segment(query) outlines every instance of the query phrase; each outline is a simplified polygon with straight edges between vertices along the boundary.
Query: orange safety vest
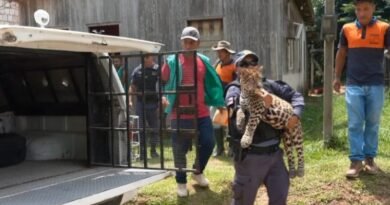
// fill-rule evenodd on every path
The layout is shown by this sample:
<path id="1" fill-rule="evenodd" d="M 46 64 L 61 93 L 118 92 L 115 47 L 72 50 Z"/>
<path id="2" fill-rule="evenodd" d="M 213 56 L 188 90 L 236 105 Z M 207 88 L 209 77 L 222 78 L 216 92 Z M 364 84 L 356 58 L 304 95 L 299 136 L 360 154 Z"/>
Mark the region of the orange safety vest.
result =
<path id="1" fill-rule="evenodd" d="M 385 45 L 385 35 L 389 26 L 387 23 L 378 20 L 370 26 L 366 27 L 365 33 L 363 33 L 363 30 L 356 26 L 356 23 L 351 23 L 345 24 L 343 28 L 343 32 L 348 42 L 348 48 L 378 48 L 383 49 Z"/>
<path id="2" fill-rule="evenodd" d="M 222 63 L 218 63 L 217 68 L 216 66 L 216 71 L 219 76 L 223 82 L 227 84 L 233 81 L 235 76 L 236 68 L 235 64 L 233 63 L 226 65 L 222 65 Z"/>

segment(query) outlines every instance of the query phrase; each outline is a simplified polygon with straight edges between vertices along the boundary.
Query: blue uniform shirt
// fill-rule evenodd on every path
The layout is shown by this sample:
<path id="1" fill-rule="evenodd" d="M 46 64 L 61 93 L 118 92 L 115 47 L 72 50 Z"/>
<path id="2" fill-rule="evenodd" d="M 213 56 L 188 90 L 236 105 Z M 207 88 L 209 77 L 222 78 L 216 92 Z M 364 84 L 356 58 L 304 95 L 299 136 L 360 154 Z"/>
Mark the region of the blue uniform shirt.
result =
<path id="1" fill-rule="evenodd" d="M 145 94 L 145 104 L 157 104 L 159 99 L 158 98 L 158 89 L 159 68 L 157 64 L 156 64 L 151 68 L 144 68 L 143 70 L 141 65 L 140 65 L 134 69 L 134 70 L 131 77 L 131 84 L 136 87 L 138 92 L 142 92 L 144 89 L 144 85 L 145 87 L 145 91 L 150 92 L 156 92 L 153 94 Z M 142 103 L 143 98 L 142 94 L 141 96 L 137 96 L 137 100 Z M 142 78 L 144 77 L 145 79 Z"/>

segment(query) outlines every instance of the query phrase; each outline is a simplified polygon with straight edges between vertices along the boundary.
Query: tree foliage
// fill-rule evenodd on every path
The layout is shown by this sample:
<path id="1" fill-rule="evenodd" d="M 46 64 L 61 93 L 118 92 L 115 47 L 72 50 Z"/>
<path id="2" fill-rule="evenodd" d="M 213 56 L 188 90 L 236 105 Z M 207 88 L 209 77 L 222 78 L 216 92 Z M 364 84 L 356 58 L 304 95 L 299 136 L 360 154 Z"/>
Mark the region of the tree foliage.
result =
<path id="1" fill-rule="evenodd" d="M 355 8 L 353 2 L 355 0 L 335 0 L 335 12 L 337 16 L 338 22 L 338 34 L 345 23 L 352 22 L 356 19 Z M 321 31 L 321 23 L 323 15 L 324 15 L 325 7 L 324 7 L 326 0 L 312 0 L 313 5 L 315 14 L 315 24 L 312 30 L 319 34 Z M 389 22 L 390 20 L 390 0 L 375 0 L 376 6 L 376 12 L 373 14 L 380 19 Z M 319 39 L 316 40 L 311 42 L 311 43 L 315 49 L 319 49 L 323 48 L 323 41 Z M 314 57 L 321 66 L 323 63 L 323 53 L 317 52 Z M 319 80 L 315 80 L 315 86 L 319 86 L 322 85 L 322 75 L 317 76 Z M 339 39 L 336 39 L 335 44 L 337 45 Z M 322 70 L 317 70 L 318 72 L 322 72 Z M 337 46 L 334 47 L 337 49 Z"/>
<path id="2" fill-rule="evenodd" d="M 338 19 L 339 24 L 344 24 L 348 22 L 354 21 L 356 19 L 355 14 L 355 10 L 353 2 L 353 0 L 336 0 L 336 12 L 339 16 L 339 21 Z M 376 11 L 374 14 L 375 16 L 384 21 L 389 22 L 390 18 L 390 1 L 382 0 L 375 0 L 376 7 Z"/>
<path id="3" fill-rule="evenodd" d="M 356 19 L 355 12 L 355 8 L 353 2 L 355 0 L 335 0 L 335 11 L 338 18 L 338 32 L 345 23 L 354 21 Z M 374 0 L 376 5 L 376 11 L 374 15 L 383 21 L 390 22 L 390 0 Z M 314 30 L 319 33 L 321 29 L 321 20 L 324 14 L 324 9 L 325 11 L 324 5 L 326 0 L 312 0 L 313 5 L 315 14 L 315 23 Z"/>

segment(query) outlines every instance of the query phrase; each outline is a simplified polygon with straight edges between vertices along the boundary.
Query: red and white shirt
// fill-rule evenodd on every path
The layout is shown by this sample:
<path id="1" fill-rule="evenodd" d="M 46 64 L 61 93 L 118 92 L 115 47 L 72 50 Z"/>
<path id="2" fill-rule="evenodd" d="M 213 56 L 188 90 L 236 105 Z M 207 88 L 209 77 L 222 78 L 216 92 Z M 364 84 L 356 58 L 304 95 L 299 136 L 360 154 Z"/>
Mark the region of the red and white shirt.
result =
<path id="1" fill-rule="evenodd" d="M 205 103 L 204 94 L 205 96 L 204 89 L 204 83 L 206 68 L 204 64 L 201 59 L 197 56 L 197 100 L 196 104 L 198 109 L 198 118 L 206 117 L 210 115 L 208 106 Z M 179 57 L 179 62 L 182 66 L 182 80 L 181 85 L 194 85 L 194 61 L 193 57 L 187 57 L 181 54 Z M 175 103 L 180 103 L 176 106 L 184 106 L 194 104 L 195 96 L 194 94 L 179 94 L 177 99 L 180 99 Z M 162 80 L 165 81 L 169 80 L 170 73 L 170 69 L 168 64 L 164 64 L 162 68 Z M 192 115 L 181 115 L 180 119 L 192 119 L 195 117 Z M 176 111 L 175 106 L 171 114 L 171 119 L 176 119 Z"/>

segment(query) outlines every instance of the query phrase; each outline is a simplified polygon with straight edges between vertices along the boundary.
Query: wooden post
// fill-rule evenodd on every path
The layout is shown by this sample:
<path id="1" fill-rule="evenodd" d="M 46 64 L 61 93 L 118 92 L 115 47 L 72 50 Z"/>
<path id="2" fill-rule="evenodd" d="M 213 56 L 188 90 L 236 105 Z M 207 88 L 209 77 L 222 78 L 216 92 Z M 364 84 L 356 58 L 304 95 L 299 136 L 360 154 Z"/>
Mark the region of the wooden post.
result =
<path id="1" fill-rule="evenodd" d="M 313 54 L 312 49 L 310 49 L 310 90 L 314 88 L 314 74 L 315 70 L 314 63 L 314 52 Z"/>
<path id="2" fill-rule="evenodd" d="M 324 146 L 328 146 L 333 134 L 332 109 L 332 105 L 333 85 L 332 87 L 334 64 L 334 36 L 329 38 L 325 36 L 324 41 L 324 85 L 323 120 L 323 126 Z M 325 15 L 335 15 L 335 0 L 325 0 Z"/>

